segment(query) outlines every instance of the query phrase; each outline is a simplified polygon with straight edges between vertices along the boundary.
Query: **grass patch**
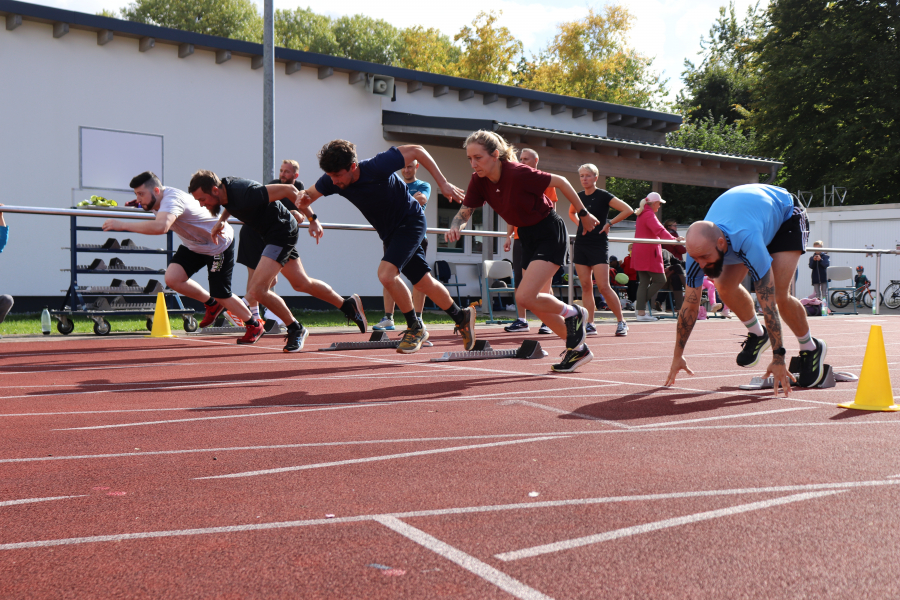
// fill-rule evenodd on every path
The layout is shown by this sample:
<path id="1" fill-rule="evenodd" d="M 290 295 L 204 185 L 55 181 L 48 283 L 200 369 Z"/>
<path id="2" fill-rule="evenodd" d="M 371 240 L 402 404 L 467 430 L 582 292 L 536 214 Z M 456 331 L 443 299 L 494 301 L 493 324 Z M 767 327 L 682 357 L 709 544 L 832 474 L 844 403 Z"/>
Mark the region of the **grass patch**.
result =
<path id="1" fill-rule="evenodd" d="M 291 310 L 295 317 L 307 327 L 347 327 L 347 319 L 343 313 L 336 309 L 327 311 L 305 310 Z M 40 313 L 31 314 L 10 314 L 0 326 L 0 335 L 41 334 Z M 133 316 L 108 317 L 112 332 L 147 333 L 146 318 Z M 424 322 L 428 324 L 453 324 L 452 320 L 444 311 L 434 312 L 426 311 L 423 315 Z M 86 317 L 76 317 L 72 320 L 75 326 L 74 333 L 93 333 L 94 322 Z M 179 316 L 170 317 L 170 324 L 173 332 L 177 335 L 177 331 L 183 331 L 182 320 Z M 378 322 L 383 315 L 380 311 L 367 311 L 370 327 Z M 399 329 L 404 322 L 402 314 L 395 312 L 395 321 Z M 53 335 L 59 335 L 54 319 L 51 327 Z M 202 313 L 197 313 L 194 317 L 199 321 L 202 317 Z"/>

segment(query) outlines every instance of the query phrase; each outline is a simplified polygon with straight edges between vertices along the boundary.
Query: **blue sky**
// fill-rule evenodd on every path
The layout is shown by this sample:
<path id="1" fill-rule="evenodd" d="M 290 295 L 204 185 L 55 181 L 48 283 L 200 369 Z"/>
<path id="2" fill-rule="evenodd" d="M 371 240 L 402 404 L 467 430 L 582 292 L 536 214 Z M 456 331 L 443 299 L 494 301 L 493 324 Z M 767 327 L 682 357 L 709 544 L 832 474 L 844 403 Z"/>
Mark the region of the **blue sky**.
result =
<path id="1" fill-rule="evenodd" d="M 476 17 L 479 11 L 502 10 L 500 22 L 522 40 L 527 53 L 537 53 L 552 39 L 558 23 L 577 19 L 585 15 L 590 7 L 600 9 L 606 3 L 577 0 L 455 0 L 451 2 L 432 3 L 424 9 L 420 3 L 410 3 L 400 11 L 396 0 L 346 0 L 337 4 L 332 0 L 274 0 L 277 9 L 308 7 L 316 12 L 333 16 L 361 13 L 385 20 L 399 27 L 418 25 L 438 28 L 451 37 Z M 727 4 L 728 0 L 628 0 L 623 3 L 635 17 L 634 27 L 631 33 L 631 43 L 639 52 L 655 58 L 653 66 L 669 80 L 670 100 L 682 87 L 680 76 L 685 58 L 696 62 L 701 35 L 707 34 L 718 13 L 719 7 Z M 94 14 L 104 8 L 116 10 L 129 3 L 122 0 L 43 0 L 35 3 Z M 756 0 L 734 0 L 741 18 Z M 760 0 L 760 6 L 765 7 L 769 0 Z M 254 0 L 262 10 L 263 0 Z"/>

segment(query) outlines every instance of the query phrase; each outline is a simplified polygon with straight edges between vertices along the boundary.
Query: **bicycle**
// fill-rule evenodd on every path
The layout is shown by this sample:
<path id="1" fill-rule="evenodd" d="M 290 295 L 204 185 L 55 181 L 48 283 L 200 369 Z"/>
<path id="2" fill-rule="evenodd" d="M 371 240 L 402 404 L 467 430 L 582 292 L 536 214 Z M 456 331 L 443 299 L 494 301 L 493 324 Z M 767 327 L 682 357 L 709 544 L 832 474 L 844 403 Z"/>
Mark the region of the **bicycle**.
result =
<path id="1" fill-rule="evenodd" d="M 855 300 L 858 306 L 861 301 L 866 307 L 871 309 L 876 295 L 875 291 L 868 288 L 869 287 L 865 285 L 856 289 L 852 292 L 843 290 L 833 292 L 831 296 L 831 302 L 837 309 L 843 309 L 852 303 Z M 897 306 L 900 306 L 900 296 L 897 297 Z M 900 282 L 898 282 L 898 291 L 900 291 Z"/>
<path id="2" fill-rule="evenodd" d="M 900 308 L 900 280 L 891 280 L 891 282 L 885 289 L 882 295 L 882 300 L 885 306 L 890 309 L 896 309 Z"/>

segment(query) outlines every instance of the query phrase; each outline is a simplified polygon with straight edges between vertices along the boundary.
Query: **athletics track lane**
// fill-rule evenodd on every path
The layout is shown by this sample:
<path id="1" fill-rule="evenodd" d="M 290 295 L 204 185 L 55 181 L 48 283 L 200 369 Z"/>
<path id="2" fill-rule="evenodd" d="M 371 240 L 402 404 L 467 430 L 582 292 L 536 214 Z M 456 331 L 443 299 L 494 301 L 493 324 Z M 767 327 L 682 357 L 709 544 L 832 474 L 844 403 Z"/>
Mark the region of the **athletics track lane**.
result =
<path id="1" fill-rule="evenodd" d="M 608 323 L 590 343 L 596 360 L 575 374 L 553 375 L 548 370 L 562 343 L 533 334 L 551 354 L 543 360 L 430 363 L 428 359 L 459 347 L 449 330 L 433 330 L 434 347 L 408 358 L 389 351 L 282 354 L 280 337 L 243 349 L 227 338 L 62 338 L 0 342 L 0 597 L 153 597 L 456 598 L 897 597 L 896 550 L 900 525 L 894 516 L 900 472 L 896 451 L 900 414 L 843 411 L 834 404 L 854 398 L 855 384 L 842 383 L 830 390 L 796 390 L 789 400 L 736 389 L 764 369 L 743 370 L 732 365 L 743 331 L 739 323 L 715 321 L 696 325 L 687 354 L 696 377 L 681 376 L 673 389 L 660 388 L 670 361 L 675 323 L 632 324 L 628 338 L 613 339 Z M 859 373 L 870 323 L 882 324 L 896 390 L 900 319 L 884 316 L 813 320 L 814 334 L 829 341 L 828 361 L 839 369 Z M 523 338 L 481 328 L 495 348 L 512 347 Z M 361 335 L 311 335 L 308 350 Z"/>

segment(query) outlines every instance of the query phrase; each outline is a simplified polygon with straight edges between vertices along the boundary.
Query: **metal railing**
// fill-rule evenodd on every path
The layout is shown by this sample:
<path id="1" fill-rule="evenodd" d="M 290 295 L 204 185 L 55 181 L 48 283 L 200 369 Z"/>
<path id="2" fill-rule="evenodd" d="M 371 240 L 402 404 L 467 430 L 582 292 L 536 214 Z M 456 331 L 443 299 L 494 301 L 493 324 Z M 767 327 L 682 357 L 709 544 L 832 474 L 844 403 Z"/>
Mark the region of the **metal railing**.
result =
<path id="1" fill-rule="evenodd" d="M 114 210 L 57 208 L 30 207 L 5 205 L 0 208 L 0 212 L 30 214 L 145 220 L 155 220 L 155 214 L 139 209 L 123 208 Z M 900 250 L 828 248 L 817 248 L 807 247 L 808 252 L 852 253 L 857 254 L 874 254 L 876 258 L 874 314 L 880 314 L 880 300 L 881 258 L 884 254 L 900 254 Z M 684 246 L 684 242 L 663 241 L 656 239 L 609 237 L 609 242 L 674 245 Z M 321 223 L 322 229 L 356 231 L 377 231 L 370 225 Z M 462 235 L 492 237 L 498 238 L 507 236 L 506 232 L 465 229 L 460 232 Z M 574 299 L 574 264 L 569 260 L 568 267 L 568 300 L 571 305 Z M 426 232 L 430 234 L 446 234 L 450 229 L 434 228 L 427 228 Z M 570 250 L 577 236 L 570 233 L 569 238 Z M 228 223 L 241 224 L 239 220 L 231 218 Z M 300 227 L 308 229 L 308 223 L 304 222 Z"/>

